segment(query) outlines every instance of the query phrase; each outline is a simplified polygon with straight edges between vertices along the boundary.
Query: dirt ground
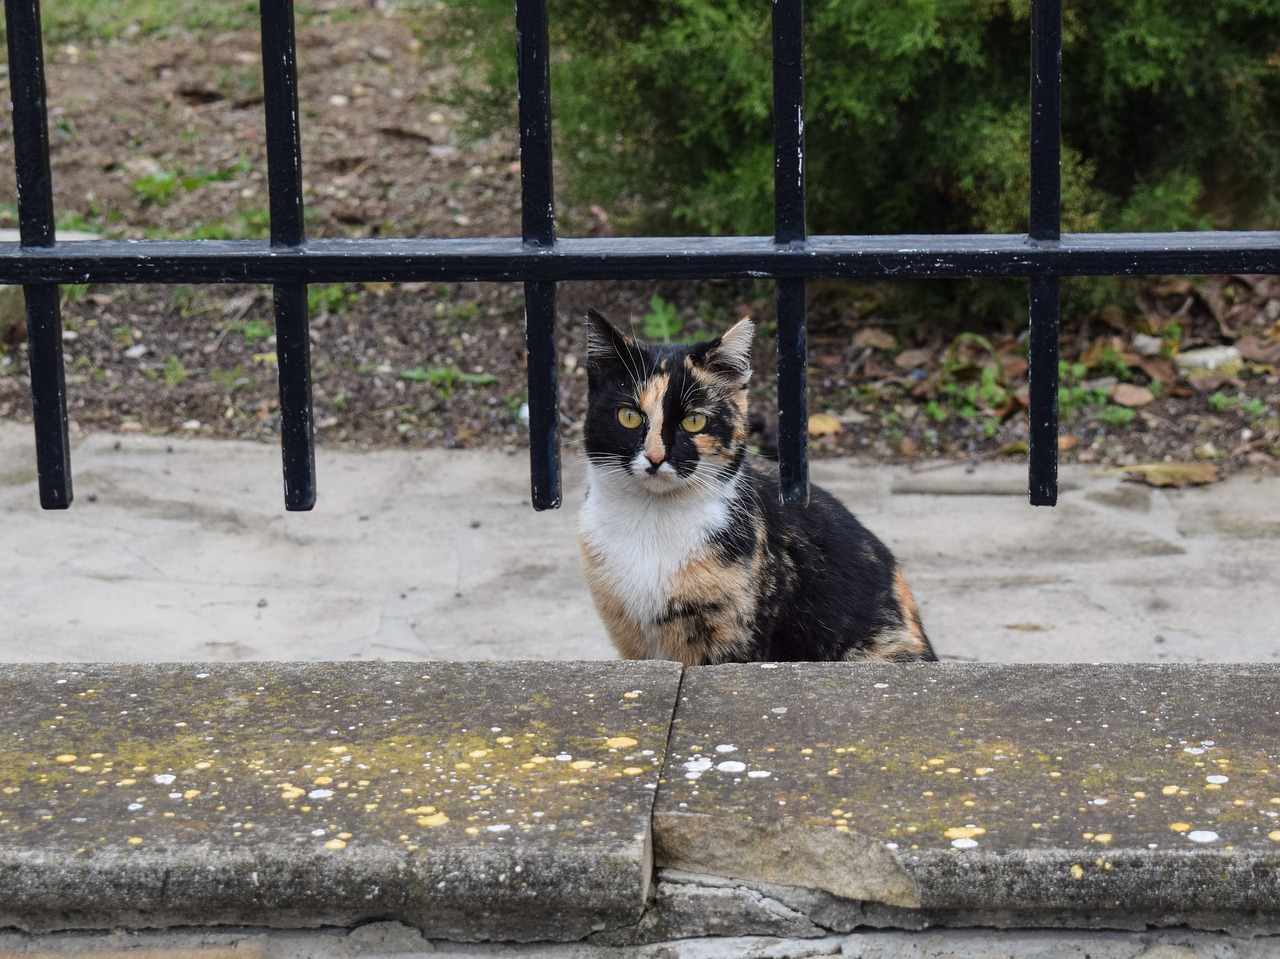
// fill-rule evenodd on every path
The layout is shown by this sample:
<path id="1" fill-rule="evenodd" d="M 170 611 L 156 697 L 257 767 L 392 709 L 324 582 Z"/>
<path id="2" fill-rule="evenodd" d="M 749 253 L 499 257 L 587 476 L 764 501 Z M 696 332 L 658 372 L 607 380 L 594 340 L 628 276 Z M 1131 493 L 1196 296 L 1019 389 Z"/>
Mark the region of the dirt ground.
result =
<path id="1" fill-rule="evenodd" d="M 134 37 L 94 45 L 56 44 L 47 55 L 55 196 L 60 226 L 115 237 L 265 237 L 268 224 L 258 36 L 249 30 L 211 37 Z M 396 9 L 339 1 L 341 17 L 311 16 L 298 30 L 307 230 L 314 237 L 517 235 L 520 227 L 519 161 L 514 138 L 469 139 L 451 94 L 459 71 L 431 34 L 439 25 Z M 1210 475 L 1274 468 L 1280 456 L 1280 282 L 1271 276 L 1144 280 L 1129 289 L 1133 304 L 1067 323 L 1061 448 L 1065 459 L 1122 467 L 1168 460 L 1213 465 Z M 363 447 L 502 447 L 524 442 L 523 290 L 517 285 L 409 283 L 317 286 L 311 289 L 316 442 Z M 815 281 L 810 330 L 810 414 L 814 454 L 854 453 L 913 463 L 1025 455 L 1026 338 L 1016 329 L 966 338 L 947 322 L 900 324 L 877 289 Z M 64 316 L 69 410 L 76 427 L 271 440 L 278 428 L 270 291 L 254 287 L 117 287 L 64 289 Z M 673 307 L 681 336 L 715 331 L 750 312 L 761 324 L 754 402 L 766 429 L 774 414 L 771 286 L 725 282 L 692 284 L 564 283 L 558 298 L 564 436 L 576 440 L 585 406 L 583 311 L 591 305 L 640 331 L 656 294 Z M 0 418 L 30 419 L 25 347 L 15 332 L 0 350 Z M 600 235 L 615 230 L 606 209 L 561 205 L 561 235 Z M 16 226 L 11 131 L 0 138 L 0 226 Z M 1219 369 L 1182 369 L 1171 357 L 1200 347 L 1233 345 L 1238 354 Z"/>

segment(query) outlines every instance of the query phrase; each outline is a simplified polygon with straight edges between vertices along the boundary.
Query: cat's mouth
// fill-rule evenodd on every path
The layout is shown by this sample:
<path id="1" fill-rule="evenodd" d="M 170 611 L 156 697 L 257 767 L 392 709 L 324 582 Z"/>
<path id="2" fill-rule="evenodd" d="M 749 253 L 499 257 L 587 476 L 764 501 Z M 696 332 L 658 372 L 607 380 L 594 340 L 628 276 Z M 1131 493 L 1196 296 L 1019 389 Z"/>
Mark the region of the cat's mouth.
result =
<path id="1" fill-rule="evenodd" d="M 653 466 L 646 458 L 638 457 L 630 466 L 631 475 L 641 488 L 653 493 L 664 494 L 677 491 L 686 485 L 685 481 L 669 463 L 665 462 Z"/>

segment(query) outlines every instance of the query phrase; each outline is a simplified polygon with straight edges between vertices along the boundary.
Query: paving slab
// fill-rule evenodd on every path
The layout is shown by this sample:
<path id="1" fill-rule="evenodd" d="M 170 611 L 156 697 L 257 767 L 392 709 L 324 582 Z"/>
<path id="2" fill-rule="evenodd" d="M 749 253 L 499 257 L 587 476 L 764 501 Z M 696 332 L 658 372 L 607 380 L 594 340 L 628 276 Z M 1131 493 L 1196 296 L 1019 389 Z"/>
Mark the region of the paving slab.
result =
<path id="1" fill-rule="evenodd" d="M 579 571 L 576 525 L 584 478 L 578 453 L 565 449 L 565 508 L 538 513 L 529 506 L 528 455 L 497 452 L 317 449 L 318 506 L 307 514 L 283 509 L 280 452 L 274 444 L 77 431 L 72 457 L 76 501 L 68 512 L 40 511 L 31 426 L 0 421 L 0 510 L 6 548 L 0 551 L 0 658 L 7 661 L 494 660 L 615 659 Z M 1280 477 L 1237 476 L 1205 489 L 1157 490 L 1076 466 L 1063 468 L 1061 505 L 1051 510 L 1027 505 L 1025 463 L 995 463 L 914 470 L 847 460 L 814 460 L 812 478 L 836 494 L 894 549 L 907 571 L 935 646 L 943 660 L 1034 662 L 1113 661 L 1280 661 L 1280 593 L 1262 587 L 1280 566 Z"/>
<path id="2" fill-rule="evenodd" d="M 867 923 L 866 902 L 918 913 L 920 924 L 1091 925 L 1127 928 L 1185 924 L 1257 932 L 1280 928 L 1280 706 L 1275 695 L 1280 669 L 1274 665 L 1102 665 L 1098 666 L 951 664 L 893 667 L 834 664 L 752 664 L 686 670 L 654 818 L 657 864 L 677 870 L 816 890 L 850 902 L 857 924 Z"/>
<path id="3" fill-rule="evenodd" d="M 567 941 L 639 920 L 652 873 L 650 814 L 681 670 L 674 663 L 511 663 L 0 666 L 0 830 L 0 926 L 29 931 L 197 926 L 349 926 L 374 919 L 397 918 L 433 938 Z"/>

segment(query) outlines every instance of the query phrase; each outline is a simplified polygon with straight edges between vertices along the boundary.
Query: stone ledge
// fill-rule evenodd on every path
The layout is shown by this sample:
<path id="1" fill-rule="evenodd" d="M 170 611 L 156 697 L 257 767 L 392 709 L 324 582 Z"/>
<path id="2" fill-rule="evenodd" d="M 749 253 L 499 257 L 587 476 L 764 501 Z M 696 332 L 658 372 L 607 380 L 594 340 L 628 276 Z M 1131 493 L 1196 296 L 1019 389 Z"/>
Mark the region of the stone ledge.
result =
<path id="1" fill-rule="evenodd" d="M 446 939 L 571 940 L 640 918 L 651 874 L 650 812 L 681 672 L 674 664 L 563 663 L 277 664 L 108 666 L 86 665 L 0 667 L 0 926 L 31 930 L 230 924 L 312 927 L 394 917 Z"/>
<path id="2" fill-rule="evenodd" d="M 570 942 L 604 950 L 715 936 L 822 942 L 867 929 L 927 930 L 942 927 L 1144 929 L 1171 925 L 1257 936 L 1280 931 L 1280 708 L 1276 666 L 1097 666 L 762 664 L 685 669 L 666 663 L 265 664 L 0 666 L 0 927 L 39 933 L 80 929 L 268 926 L 296 930 L 394 920 L 434 941 Z"/>
<path id="3" fill-rule="evenodd" d="M 1269 665 L 928 665 L 754 664 L 690 669 L 685 675 L 654 819 L 657 865 L 757 884 L 800 887 L 840 900 L 858 899 L 857 924 L 967 924 L 1113 927 L 1185 925 L 1250 933 L 1280 928 L 1280 714 L 1276 697 L 1280 667 Z M 868 920 L 865 904 L 880 903 L 880 922 Z"/>

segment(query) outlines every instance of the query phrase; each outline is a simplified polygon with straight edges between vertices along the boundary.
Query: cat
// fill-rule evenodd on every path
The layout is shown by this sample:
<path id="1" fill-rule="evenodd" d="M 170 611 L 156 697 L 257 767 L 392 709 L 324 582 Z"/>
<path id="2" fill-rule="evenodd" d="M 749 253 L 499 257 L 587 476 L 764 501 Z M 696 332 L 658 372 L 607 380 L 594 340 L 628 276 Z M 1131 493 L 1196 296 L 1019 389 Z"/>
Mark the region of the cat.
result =
<path id="1" fill-rule="evenodd" d="M 754 323 L 744 317 L 717 338 L 693 344 L 643 344 L 620 332 L 593 309 L 588 312 L 588 409 L 584 431 L 588 487 L 580 516 L 579 539 L 584 577 L 613 644 L 625 659 L 671 659 L 687 665 L 759 661 L 937 661 L 911 592 L 891 552 L 828 492 L 814 486 L 808 507 L 780 506 L 776 467 L 749 460 L 747 394 Z"/>

